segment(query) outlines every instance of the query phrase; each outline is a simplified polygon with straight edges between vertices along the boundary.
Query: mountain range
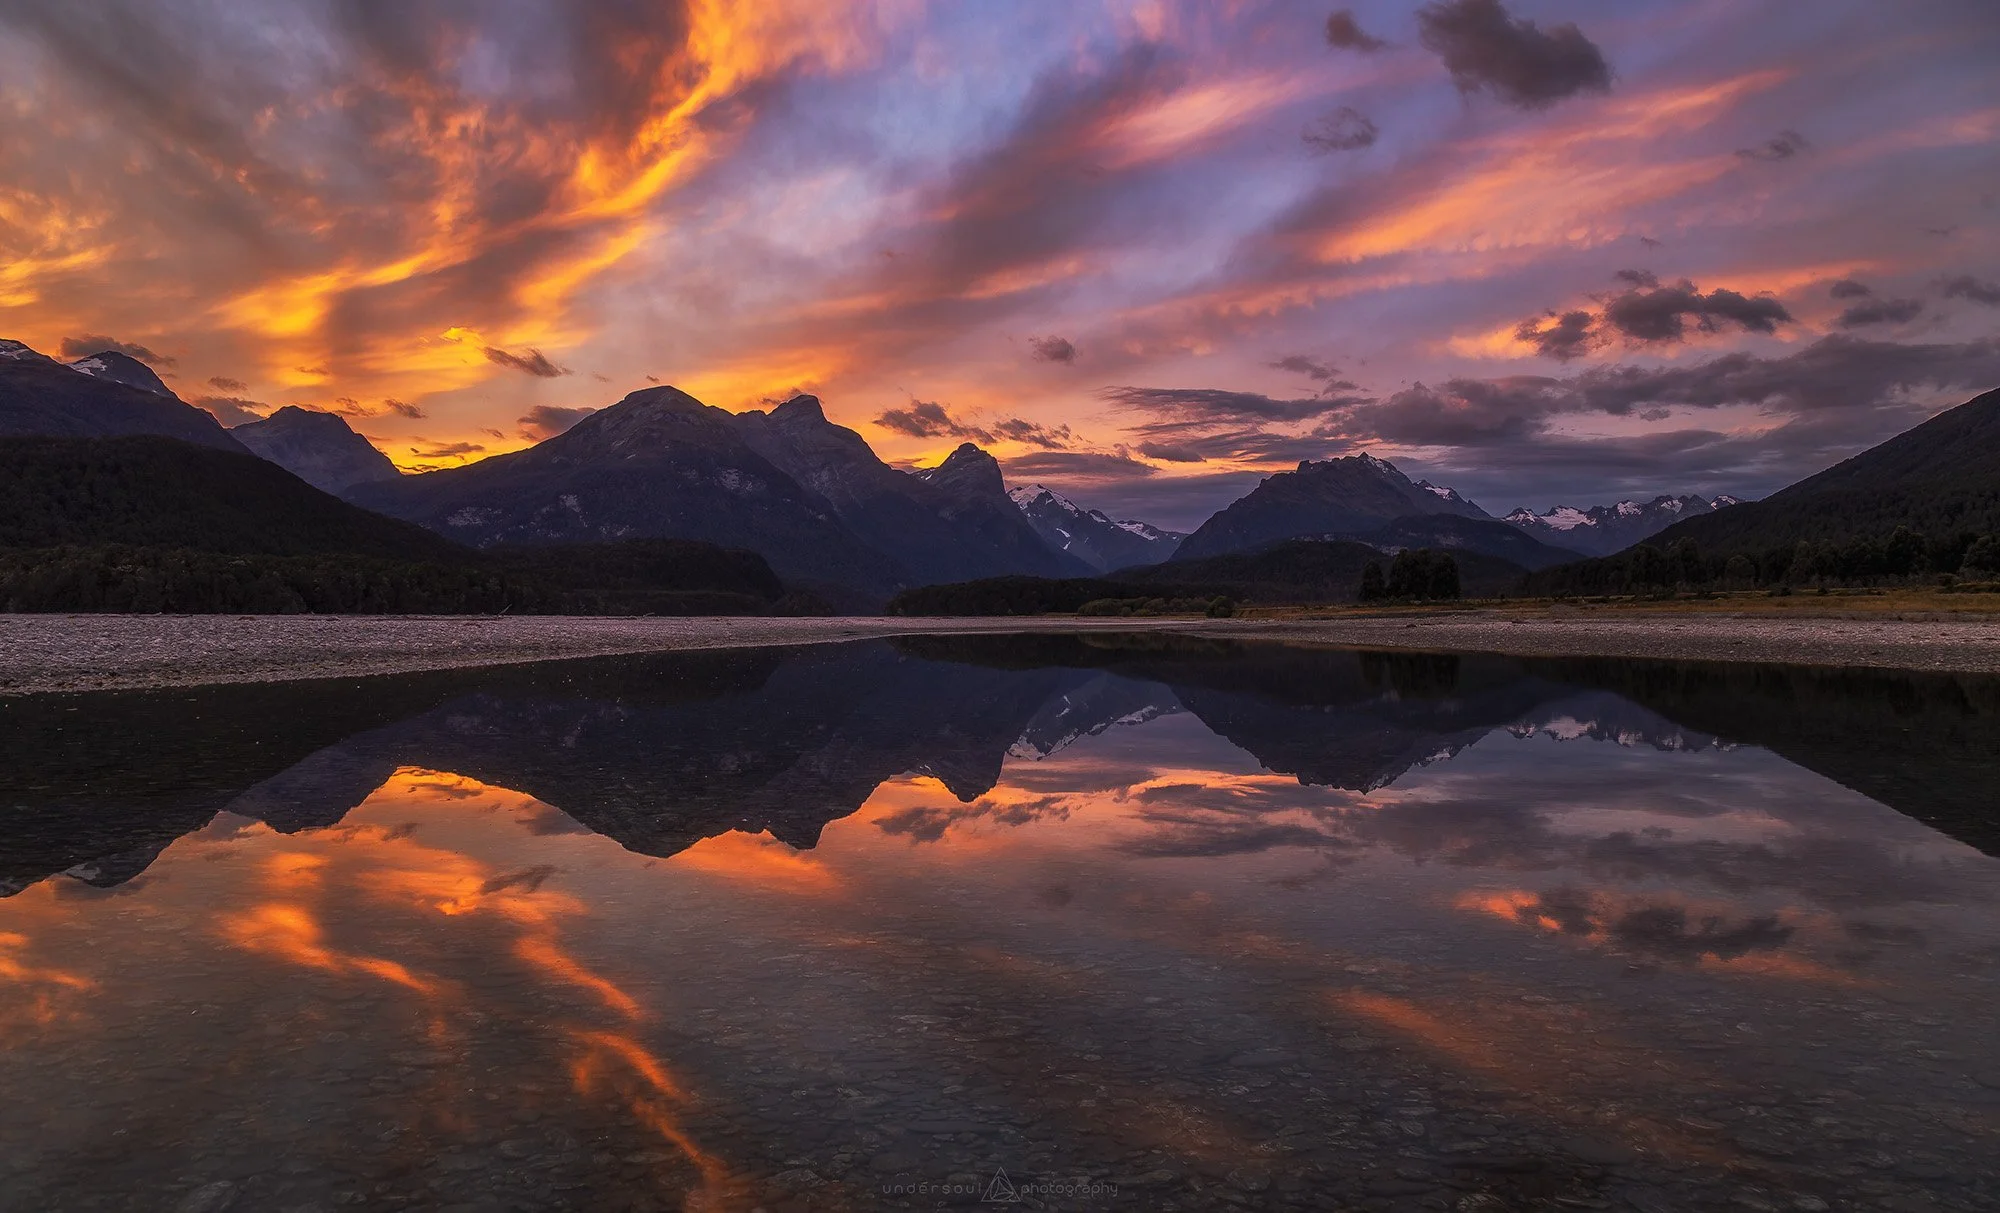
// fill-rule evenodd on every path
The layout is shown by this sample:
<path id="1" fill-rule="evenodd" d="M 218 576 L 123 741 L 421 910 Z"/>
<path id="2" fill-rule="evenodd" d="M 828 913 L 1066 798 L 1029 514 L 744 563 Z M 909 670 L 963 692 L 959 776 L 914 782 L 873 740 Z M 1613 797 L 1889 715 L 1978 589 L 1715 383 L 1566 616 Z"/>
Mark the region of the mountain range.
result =
<path id="1" fill-rule="evenodd" d="M 1186 536 L 1134 520 L 1115 521 L 1101 511 L 1083 507 L 1041 484 L 1029 484 L 1009 490 L 1009 496 L 1049 546 L 1078 558 L 1098 572 L 1154 564 L 1170 559 Z"/>
<path id="2" fill-rule="evenodd" d="M 121 353 L 106 351 L 65 365 L 16 341 L 0 338 L 0 436 L 104 437 L 137 434 L 162 435 L 198 445 L 248 453 L 209 412 L 180 401 L 148 366 Z"/>
<path id="3" fill-rule="evenodd" d="M 1642 541 L 1680 521 L 1739 504 L 1739 499 L 1728 495 L 1706 498 L 1690 495 L 1662 495 L 1646 502 L 1624 500 L 1610 506 L 1577 507 L 1558 505 L 1539 515 L 1522 506 L 1501 520 L 1548 544 L 1590 556 L 1607 555 Z"/>
<path id="4" fill-rule="evenodd" d="M 1772 548 L 1908 527 L 1935 533 L 1990 533 L 2000 526 L 2000 469 L 1991 465 L 2000 399 L 1992 392 L 1761 503 L 1681 495 L 1493 517 L 1456 490 L 1410 477 L 1371 454 L 1307 462 L 1270 477 L 1185 536 L 1084 507 L 1042 484 L 1007 487 L 999 461 L 968 442 L 934 468 L 903 470 L 883 462 L 857 432 L 829 421 L 818 399 L 802 394 L 768 409 L 729 414 L 668 386 L 641 390 L 533 447 L 457 468 L 405 476 L 340 417 L 289 406 L 232 430 L 178 397 L 147 364 L 112 350 L 60 363 L 17 342 L 0 341 L 0 435 L 97 439 L 148 434 L 267 461 L 372 513 L 409 521 L 469 549 L 673 539 L 757 552 L 784 579 L 839 607 L 869 609 L 905 587 L 1010 577 L 1068 579 L 1256 553 L 1293 541 L 1359 544 L 1385 554 L 1409 548 L 1445 549 L 1535 572 L 1648 541 L 1662 546 L 1687 536 L 1713 552 Z M 223 464 L 212 474 L 233 477 L 242 465 Z"/>

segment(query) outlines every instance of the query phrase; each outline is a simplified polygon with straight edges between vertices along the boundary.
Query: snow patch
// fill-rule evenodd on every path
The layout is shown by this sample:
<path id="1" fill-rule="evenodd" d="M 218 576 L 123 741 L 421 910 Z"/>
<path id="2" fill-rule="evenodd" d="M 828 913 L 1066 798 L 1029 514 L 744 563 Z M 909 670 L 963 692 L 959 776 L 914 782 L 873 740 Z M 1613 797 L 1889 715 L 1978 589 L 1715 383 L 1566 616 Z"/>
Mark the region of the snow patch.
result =
<path id="1" fill-rule="evenodd" d="M 1597 520 L 1585 511 L 1570 506 L 1557 506 L 1540 518 L 1543 524 L 1555 530 L 1564 531 L 1597 525 Z"/>
<path id="2" fill-rule="evenodd" d="M 0 339 L 0 358 L 11 360 L 16 360 L 35 355 L 35 351 L 23 343 L 10 339 Z"/>
<path id="3" fill-rule="evenodd" d="M 107 370 L 106 365 L 101 358 L 93 356 L 66 364 L 70 369 L 89 375 L 96 376 Z"/>

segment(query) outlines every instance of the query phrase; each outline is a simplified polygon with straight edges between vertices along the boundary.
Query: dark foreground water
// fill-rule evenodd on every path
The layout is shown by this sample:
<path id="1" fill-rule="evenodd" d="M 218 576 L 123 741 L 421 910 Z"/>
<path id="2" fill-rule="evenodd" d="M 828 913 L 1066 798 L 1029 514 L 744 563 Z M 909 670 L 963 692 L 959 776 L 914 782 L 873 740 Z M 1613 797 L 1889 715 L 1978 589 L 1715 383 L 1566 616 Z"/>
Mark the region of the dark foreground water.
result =
<path id="1" fill-rule="evenodd" d="M 1733 667 L 1376 654 L 1148 639 L 948 639 L 598 661 L 335 683 L 0 701 L 0 1206 L 10 1209 L 869 1209 L 1010 1202 L 1049 1208 L 1686 1209 L 1996 1209 L 2000 1192 L 2000 685 L 1973 679 Z"/>

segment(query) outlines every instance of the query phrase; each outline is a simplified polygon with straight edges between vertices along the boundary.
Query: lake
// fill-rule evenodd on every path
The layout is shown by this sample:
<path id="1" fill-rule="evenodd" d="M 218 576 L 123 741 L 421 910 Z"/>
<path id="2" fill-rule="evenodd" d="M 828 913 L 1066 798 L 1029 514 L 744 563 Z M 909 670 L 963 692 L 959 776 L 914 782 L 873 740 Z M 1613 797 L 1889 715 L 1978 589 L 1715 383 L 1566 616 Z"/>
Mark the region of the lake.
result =
<path id="1" fill-rule="evenodd" d="M 1011 1203 L 1058 1209 L 1995 1209 L 2000 1197 L 2000 682 L 1970 676 L 1402 653 L 1101 635 L 962 637 L 605 659 L 362 680 L 0 700 L 0 1197 L 5 1209 L 281 1210 L 870 1209 Z"/>

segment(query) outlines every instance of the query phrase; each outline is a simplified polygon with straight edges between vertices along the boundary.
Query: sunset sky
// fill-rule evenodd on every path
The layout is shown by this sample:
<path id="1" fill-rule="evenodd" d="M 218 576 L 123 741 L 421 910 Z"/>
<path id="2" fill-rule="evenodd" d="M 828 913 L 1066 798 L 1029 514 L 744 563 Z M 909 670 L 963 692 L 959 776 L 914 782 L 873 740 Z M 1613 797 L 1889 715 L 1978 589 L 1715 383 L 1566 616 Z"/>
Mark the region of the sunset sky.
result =
<path id="1" fill-rule="evenodd" d="M 1492 512 L 1669 492 L 1766 494 L 2000 381 L 2000 9 L 1990 0 L 1441 0 L 1437 3 L 1132 2 L 878 3 L 682 0 L 0 0 L 0 333 L 57 355 L 120 347 L 152 363 L 178 393 L 232 423 L 288 403 L 340 411 L 405 468 L 443 466 L 518 447 L 654 381 L 735 411 L 808 389 L 895 463 L 931 462 L 968 437 L 1000 455 L 1013 482 L 1043 481 L 1117 515 L 1188 527 L 1274 469 L 1367 449 L 1464 491 Z"/>

